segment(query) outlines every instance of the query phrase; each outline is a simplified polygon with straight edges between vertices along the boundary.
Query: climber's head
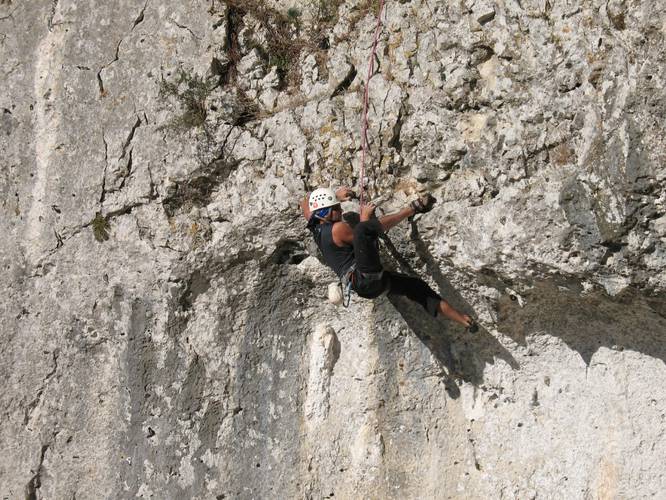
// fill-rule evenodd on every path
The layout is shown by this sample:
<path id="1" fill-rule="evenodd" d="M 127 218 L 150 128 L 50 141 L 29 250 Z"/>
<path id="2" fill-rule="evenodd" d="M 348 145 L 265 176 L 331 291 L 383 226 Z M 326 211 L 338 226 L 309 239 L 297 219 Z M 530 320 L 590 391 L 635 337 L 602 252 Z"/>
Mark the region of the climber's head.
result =
<path id="1" fill-rule="evenodd" d="M 319 188 L 311 193 L 308 200 L 308 205 L 313 217 L 321 221 L 330 222 L 336 222 L 342 219 L 342 209 L 335 193 L 331 188 Z"/>
<path id="2" fill-rule="evenodd" d="M 325 208 L 319 209 L 313 212 L 313 217 L 321 221 L 326 222 L 336 222 L 341 220 L 342 216 L 342 210 L 340 204 L 338 204 Z"/>

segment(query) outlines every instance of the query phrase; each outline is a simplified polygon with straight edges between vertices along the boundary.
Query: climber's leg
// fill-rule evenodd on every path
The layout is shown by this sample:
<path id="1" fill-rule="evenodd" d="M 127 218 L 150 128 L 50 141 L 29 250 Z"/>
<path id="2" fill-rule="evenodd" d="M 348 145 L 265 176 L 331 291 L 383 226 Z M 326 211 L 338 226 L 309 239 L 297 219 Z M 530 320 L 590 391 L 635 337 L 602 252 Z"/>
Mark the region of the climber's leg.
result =
<path id="1" fill-rule="evenodd" d="M 471 317 L 458 311 L 447 302 L 440 297 L 430 286 L 421 279 L 397 273 L 387 272 L 389 277 L 390 285 L 389 293 L 405 296 L 421 305 L 430 315 L 435 316 L 439 313 L 446 318 L 457 322 L 466 327 L 471 327 L 474 322 Z"/>
<path id="2" fill-rule="evenodd" d="M 442 300 L 440 296 L 433 290 L 421 279 L 398 273 L 391 272 L 387 272 L 390 283 L 389 294 L 402 295 L 419 304 L 432 316 L 436 316 L 439 310 L 439 305 Z"/>

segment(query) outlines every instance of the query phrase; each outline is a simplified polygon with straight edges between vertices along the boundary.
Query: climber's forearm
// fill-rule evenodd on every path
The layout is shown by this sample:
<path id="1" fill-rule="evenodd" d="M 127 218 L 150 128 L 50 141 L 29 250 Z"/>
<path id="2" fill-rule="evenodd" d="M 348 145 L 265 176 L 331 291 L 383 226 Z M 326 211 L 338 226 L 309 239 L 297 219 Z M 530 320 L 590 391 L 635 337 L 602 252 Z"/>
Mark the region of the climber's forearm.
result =
<path id="1" fill-rule="evenodd" d="M 311 215 L 311 212 L 309 208 L 309 204 L 308 202 L 310 193 L 306 193 L 305 197 L 300 201 L 300 207 L 306 220 L 310 221 L 309 220 Z"/>
<path id="2" fill-rule="evenodd" d="M 393 227 L 405 219 L 415 214 L 415 210 L 410 207 L 406 207 L 398 212 L 384 216 L 380 217 L 379 220 L 382 225 L 384 232 L 386 232 Z"/>

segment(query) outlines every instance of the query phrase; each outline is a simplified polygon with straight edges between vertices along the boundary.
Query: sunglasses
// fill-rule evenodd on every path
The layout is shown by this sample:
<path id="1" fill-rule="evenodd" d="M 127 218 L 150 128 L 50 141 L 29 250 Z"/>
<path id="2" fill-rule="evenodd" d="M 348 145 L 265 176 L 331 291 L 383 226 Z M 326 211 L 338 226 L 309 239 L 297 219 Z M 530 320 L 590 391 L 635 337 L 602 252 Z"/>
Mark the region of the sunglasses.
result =
<path id="1" fill-rule="evenodd" d="M 341 209 L 340 205 L 335 205 L 335 206 L 323 208 L 316 211 L 315 213 L 318 217 L 322 218 L 326 217 L 334 210 L 340 211 Z"/>

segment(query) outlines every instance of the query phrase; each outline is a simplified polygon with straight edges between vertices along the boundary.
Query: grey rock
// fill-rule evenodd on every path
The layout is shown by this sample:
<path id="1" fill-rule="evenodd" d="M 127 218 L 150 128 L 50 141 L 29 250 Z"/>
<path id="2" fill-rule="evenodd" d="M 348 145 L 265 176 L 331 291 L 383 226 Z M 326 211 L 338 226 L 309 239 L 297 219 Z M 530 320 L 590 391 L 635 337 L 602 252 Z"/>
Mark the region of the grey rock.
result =
<path id="1" fill-rule="evenodd" d="M 402 207 L 419 192 L 429 190 L 440 200 L 433 211 L 394 227 L 382 251 L 386 266 L 421 276 L 451 304 L 474 315 L 482 328 L 473 336 L 400 298 L 353 299 L 347 310 L 327 303 L 325 290 L 336 278 L 320 261 L 297 205 L 304 192 L 318 186 L 359 185 L 363 94 L 376 18 L 369 3 L 351 1 L 305 4 L 276 0 L 229 10 L 226 3 L 129 0 L 99 2 L 0 0 L 0 229 L 4 237 L 0 245 L 0 378 L 5 382 L 0 397 L 0 493 L 7 498 L 584 498 L 659 497 L 666 488 L 663 460 L 666 450 L 666 223 L 664 2 L 542 2 L 387 2 L 369 91 L 367 197 L 384 199 L 382 214 Z M 270 41 L 286 42 L 280 65 L 270 63 Z"/>

